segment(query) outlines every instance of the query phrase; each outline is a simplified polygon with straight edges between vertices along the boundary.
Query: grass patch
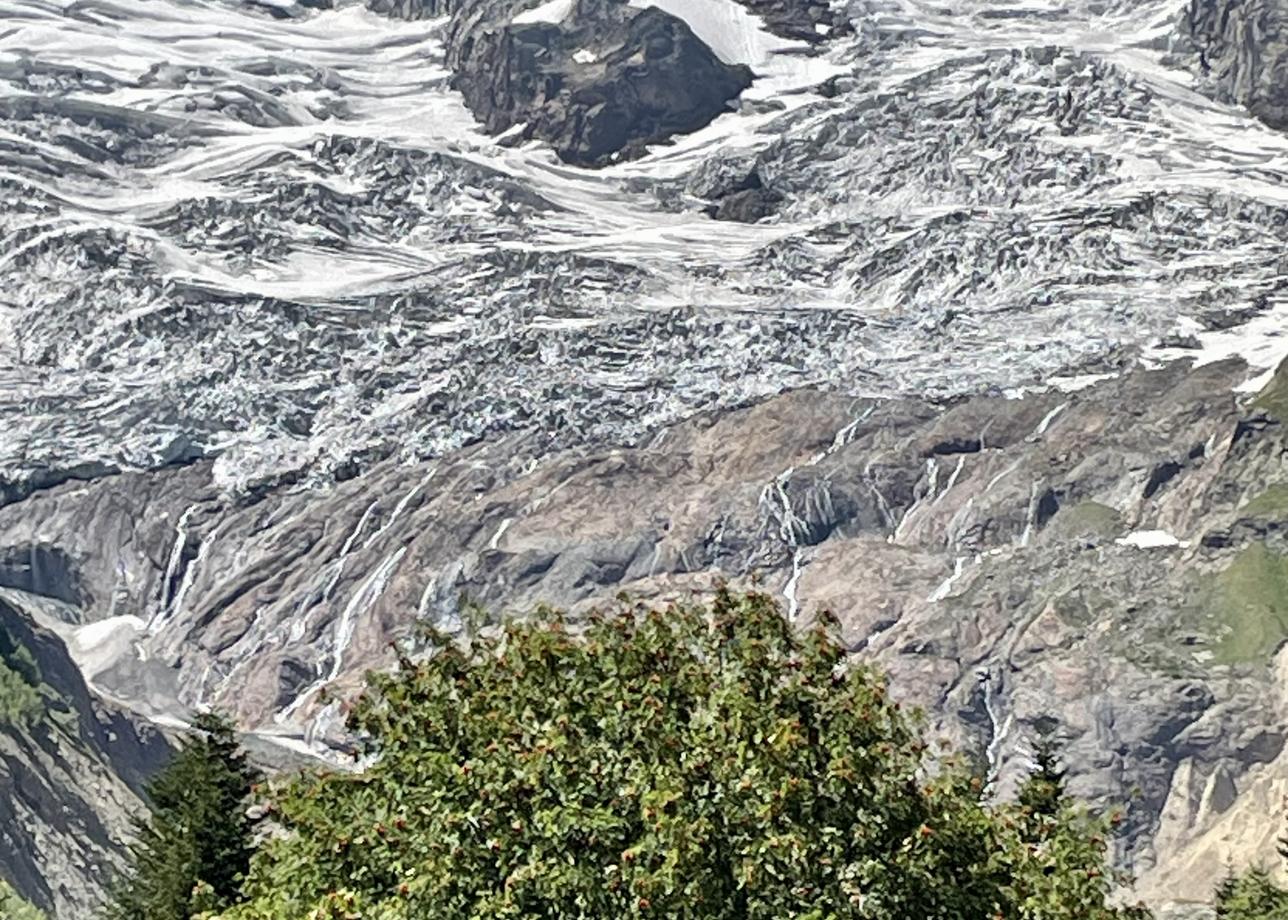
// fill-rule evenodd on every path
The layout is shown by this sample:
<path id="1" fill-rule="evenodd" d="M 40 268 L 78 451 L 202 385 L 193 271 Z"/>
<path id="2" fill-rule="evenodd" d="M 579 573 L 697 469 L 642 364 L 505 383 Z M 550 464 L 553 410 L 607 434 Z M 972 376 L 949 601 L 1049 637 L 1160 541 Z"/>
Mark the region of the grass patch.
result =
<path id="1" fill-rule="evenodd" d="M 1282 484 L 1275 484 L 1266 489 L 1247 503 L 1239 512 L 1245 516 L 1260 517 L 1274 517 L 1288 515 L 1288 485 Z"/>
<path id="2" fill-rule="evenodd" d="M 1217 576 L 1213 584 L 1212 610 L 1220 633 L 1212 649 L 1216 664 L 1234 664 L 1260 661 L 1269 657 L 1288 636 L 1288 558 L 1272 552 L 1263 544 L 1254 544 L 1242 550 L 1228 568 Z"/>
<path id="3" fill-rule="evenodd" d="M 1271 416 L 1281 421 L 1288 420 L 1288 358 L 1279 365 L 1267 386 L 1261 390 L 1252 403 L 1252 407 L 1261 409 Z"/>
<path id="4" fill-rule="evenodd" d="M 1106 505 L 1092 501 L 1084 501 L 1059 511 L 1049 526 L 1055 538 L 1071 539 L 1091 537 L 1103 539 L 1113 538 L 1123 531 L 1123 521 L 1118 511 Z"/>
<path id="5" fill-rule="evenodd" d="M 19 896 L 8 883 L 0 878 L 0 916 L 7 920 L 45 920 L 44 914 Z"/>

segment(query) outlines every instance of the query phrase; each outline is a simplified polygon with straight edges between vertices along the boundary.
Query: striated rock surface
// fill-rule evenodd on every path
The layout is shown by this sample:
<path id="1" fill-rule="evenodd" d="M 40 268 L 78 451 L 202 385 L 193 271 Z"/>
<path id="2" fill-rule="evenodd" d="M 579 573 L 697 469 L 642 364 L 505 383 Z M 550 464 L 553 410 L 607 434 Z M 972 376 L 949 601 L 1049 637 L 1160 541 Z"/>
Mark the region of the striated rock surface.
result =
<path id="1" fill-rule="evenodd" d="M 120 858 L 134 818 L 144 806 L 140 798 L 143 782 L 169 757 L 169 746 L 158 731 L 91 693 L 58 632 L 68 633 L 71 609 L 61 601 L 0 588 L 0 849 L 0 875 L 27 899 L 55 917 L 93 917 L 105 887 L 121 865 Z"/>
<path id="2" fill-rule="evenodd" d="M 455 629 L 469 600 L 505 616 L 543 602 L 583 609 L 623 590 L 654 599 L 709 589 L 720 574 L 779 593 L 787 614 L 804 623 L 825 607 L 839 615 L 854 653 L 888 668 L 896 693 L 928 709 L 933 733 L 973 752 L 1001 795 L 1022 775 L 1036 725 L 1054 723 L 1067 750 L 1073 791 L 1098 803 L 1127 806 L 1119 857 L 1151 899 L 1203 898 L 1228 863 L 1272 857 L 1281 822 L 1273 809 L 1257 813 L 1288 779 L 1283 713 L 1288 567 L 1288 474 L 1280 459 L 1288 444 L 1275 385 L 1256 401 L 1232 393 L 1247 367 L 1228 362 L 1135 371 L 1077 392 L 970 398 L 945 407 L 909 399 L 859 399 L 802 390 L 738 409 L 699 414 L 634 449 L 562 452 L 533 464 L 516 435 L 422 464 L 382 463 L 326 491 L 282 485 L 246 501 L 220 494 L 207 463 L 50 488 L 0 511 L 9 560 L 0 577 L 60 597 L 80 622 L 104 624 L 120 609 L 153 611 L 120 646 L 81 651 L 98 687 L 155 715 L 217 704 L 284 746 L 342 742 L 341 717 L 367 669 L 393 663 L 392 642 L 416 647 L 419 623 Z"/>
<path id="3" fill-rule="evenodd" d="M 1244 106 L 1273 128 L 1288 128 L 1288 4 L 1281 0 L 1189 0 L 1178 27 L 1179 37 L 1192 65 L 1215 96 Z"/>

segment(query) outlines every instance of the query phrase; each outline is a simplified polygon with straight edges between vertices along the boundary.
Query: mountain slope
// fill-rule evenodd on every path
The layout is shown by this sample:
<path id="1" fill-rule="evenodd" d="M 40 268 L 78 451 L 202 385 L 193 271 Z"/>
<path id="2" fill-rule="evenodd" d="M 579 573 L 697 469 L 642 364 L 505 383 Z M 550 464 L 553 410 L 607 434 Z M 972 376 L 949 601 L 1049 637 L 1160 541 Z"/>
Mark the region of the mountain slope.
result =
<path id="1" fill-rule="evenodd" d="M 63 644 L 51 630 L 38 624 L 67 613 L 59 604 L 6 588 L 0 592 L 0 693 L 4 703 L 0 724 L 0 828 L 0 872 L 24 897 L 58 917 L 89 916 L 118 867 L 132 817 L 144 806 L 139 797 L 143 782 L 168 757 L 169 747 L 160 734 L 92 696 Z"/>
<path id="2" fill-rule="evenodd" d="M 771 586 L 798 619 L 828 605 L 844 619 L 856 655 L 875 656 L 1007 793 L 1022 767 L 1033 729 L 1052 722 L 1068 745 L 1075 793 L 1130 806 L 1120 857 L 1151 898 L 1204 897 L 1222 866 L 1271 854 L 1284 771 L 1282 721 L 1282 378 L 1288 143 L 1221 74 L 1275 73 L 1273 47 L 1245 64 L 1256 29 L 1206 40 L 1219 9 L 1164 0 L 1065 3 L 755 2 L 262 2 L 154 0 L 144 17 L 127 5 L 0 0 L 9 28 L 0 47 L 0 281 L 0 585 L 79 717 L 62 735 L 65 788 L 26 805 L 13 876 L 23 892 L 66 917 L 91 899 L 151 743 L 118 757 L 93 727 L 120 717 L 104 698 L 168 726 L 205 704 L 225 707 L 281 758 L 342 748 L 345 701 L 426 621 L 451 626 L 468 598 L 506 615 L 542 602 L 583 608 L 625 589 L 648 597 L 709 588 L 717 574 Z M 56 827 L 53 863 L 36 859 L 51 803 L 69 796 L 95 852 L 75 853 Z M 26 728 L 12 731 L 12 774 L 53 770 Z M 1198 47 L 1216 78 L 1192 77 Z"/>

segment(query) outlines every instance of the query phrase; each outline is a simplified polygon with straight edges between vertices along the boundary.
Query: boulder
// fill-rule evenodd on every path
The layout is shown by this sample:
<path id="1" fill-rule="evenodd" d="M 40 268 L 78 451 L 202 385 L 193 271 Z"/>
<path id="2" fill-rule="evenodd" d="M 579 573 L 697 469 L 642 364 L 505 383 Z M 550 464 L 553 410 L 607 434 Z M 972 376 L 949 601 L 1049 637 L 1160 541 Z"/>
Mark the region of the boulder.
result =
<path id="1" fill-rule="evenodd" d="M 682 20 L 656 8 L 637 9 L 617 0 L 576 0 L 556 9 L 553 4 L 526 8 L 510 0 L 494 0 L 456 9 L 447 33 L 448 64 L 467 105 L 490 133 L 518 130 L 518 139 L 538 139 L 551 144 L 564 161 L 593 167 L 639 153 L 648 145 L 700 129 L 726 111 L 753 79 L 748 67 L 723 63 Z"/>

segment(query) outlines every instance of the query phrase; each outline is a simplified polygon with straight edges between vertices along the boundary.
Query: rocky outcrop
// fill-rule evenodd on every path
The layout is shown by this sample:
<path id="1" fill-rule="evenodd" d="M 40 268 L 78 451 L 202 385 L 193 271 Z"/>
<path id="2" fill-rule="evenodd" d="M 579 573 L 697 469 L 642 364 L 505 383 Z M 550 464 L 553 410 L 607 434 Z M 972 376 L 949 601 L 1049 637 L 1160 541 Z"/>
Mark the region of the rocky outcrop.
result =
<path id="1" fill-rule="evenodd" d="M 447 34 L 448 65 L 454 73 L 453 84 L 488 131 L 501 134 L 515 128 L 522 139 L 539 139 L 552 145 L 563 160 L 582 165 L 598 165 L 639 152 L 674 135 L 694 132 L 728 109 L 753 78 L 748 67 L 723 63 L 692 31 L 684 21 L 657 8 L 637 9 L 617 0 L 559 0 L 543 3 L 492 0 L 456 6 Z M 406 10 L 411 16 L 448 9 L 433 3 Z"/>
<path id="2" fill-rule="evenodd" d="M 280 0 L 242 0 L 248 7 L 277 19 L 285 19 L 307 14 L 311 11 L 333 9 L 335 0 L 288 0 L 284 2 Z"/>
<path id="3" fill-rule="evenodd" d="M 753 223 L 772 214 L 783 199 L 777 191 L 766 184 L 756 163 L 749 157 L 736 157 L 727 159 L 715 158 L 705 163 L 688 178 L 685 189 L 690 195 L 709 201 L 705 211 L 714 219 Z"/>
<path id="4" fill-rule="evenodd" d="M 810 42 L 817 42 L 839 30 L 848 29 L 848 20 L 827 0 L 736 0 L 743 6 L 760 17 L 770 31 L 785 38 Z"/>
<path id="5" fill-rule="evenodd" d="M 13 707 L 14 683 L 5 680 L 0 719 L 0 875 L 27 899 L 57 918 L 93 917 L 108 881 L 120 867 L 120 856 L 134 817 L 144 809 L 140 796 L 143 783 L 169 757 L 169 746 L 159 733 L 92 695 L 62 640 L 45 623 L 55 622 L 68 611 L 60 603 L 9 589 L 0 589 L 0 672 L 13 665 L 34 696 L 29 706 Z"/>
<path id="6" fill-rule="evenodd" d="M 1229 360 L 1192 370 L 1183 364 L 1135 371 L 1076 393 L 1045 392 L 1018 399 L 975 397 L 944 406 L 910 399 L 857 399 L 802 390 L 738 409 L 702 413 L 630 449 L 560 452 L 534 464 L 522 436 L 499 438 L 425 464 L 382 463 L 322 492 L 283 485 L 246 500 L 221 494 L 208 464 L 54 487 L 0 511 L 10 568 L 3 578 L 75 600 L 69 614 L 88 624 L 137 610 L 149 622 L 119 646 L 74 643 L 102 689 L 154 712 L 212 703 L 287 744 L 342 740 L 342 715 L 367 670 L 391 665 L 394 645 L 416 648 L 422 622 L 458 629 L 467 599 L 504 616 L 546 602 L 583 610 L 624 590 L 647 599 L 708 590 L 720 574 L 777 592 L 788 615 L 804 623 L 825 607 L 838 613 L 854 655 L 882 663 L 899 695 L 929 711 L 932 732 L 974 753 L 998 794 L 1007 795 L 1023 772 L 1035 725 L 1055 725 L 1066 748 L 1073 790 L 1099 804 L 1122 803 L 1128 810 L 1119 855 L 1149 897 L 1202 896 L 1227 864 L 1272 856 L 1281 818 L 1269 810 L 1253 824 L 1241 803 L 1249 789 L 1259 802 L 1288 780 L 1277 651 L 1288 633 L 1288 613 L 1276 588 L 1288 574 L 1288 495 L 1280 457 L 1288 445 L 1274 392 L 1249 405 L 1231 391 L 1248 370 Z M 1236 817 L 1247 829 L 1238 842 L 1227 831 Z"/>
<path id="7" fill-rule="evenodd" d="M 1253 114 L 1275 128 L 1288 128 L 1288 4 L 1281 0 L 1190 0 L 1180 22 L 1179 37 L 1191 63 L 1217 98 L 1246 106 Z"/>

